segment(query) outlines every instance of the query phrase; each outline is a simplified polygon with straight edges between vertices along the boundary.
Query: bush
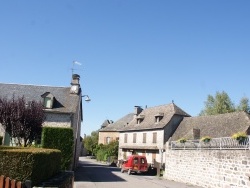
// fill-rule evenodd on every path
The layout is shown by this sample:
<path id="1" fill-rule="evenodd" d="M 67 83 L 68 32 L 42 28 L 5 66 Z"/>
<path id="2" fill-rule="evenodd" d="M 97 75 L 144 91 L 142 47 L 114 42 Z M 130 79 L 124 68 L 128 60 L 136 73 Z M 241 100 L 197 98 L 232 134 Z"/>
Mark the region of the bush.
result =
<path id="1" fill-rule="evenodd" d="M 117 160 L 118 152 L 118 148 L 119 142 L 117 141 L 112 141 L 112 142 L 106 145 L 100 144 L 97 146 L 95 150 L 96 154 L 97 160 L 101 161 L 105 161 L 109 160 L 109 162 L 111 162 Z"/>
<path id="2" fill-rule="evenodd" d="M 210 142 L 212 138 L 209 136 L 205 136 L 201 138 L 200 141 L 205 142 L 203 143 L 207 143 Z"/>
<path id="3" fill-rule="evenodd" d="M 35 185 L 57 174 L 60 170 L 60 166 L 61 152 L 58 150 L 47 149 L 37 148 L 31 148 L 9 147 L 0 147 L 0 156 L 1 160 L 0 167 L 0 174 L 4 175 L 11 178 L 11 179 L 15 179 L 19 181 L 31 180 L 33 185 Z"/>
<path id="4" fill-rule="evenodd" d="M 42 147 L 45 148 L 58 149 L 62 152 L 61 165 L 61 169 L 64 170 L 69 170 L 71 162 L 72 162 L 73 155 L 74 141 L 73 132 L 72 128 L 68 128 L 48 127 L 44 127 L 42 133 Z"/>
<path id="5" fill-rule="evenodd" d="M 247 138 L 247 134 L 244 132 L 238 132 L 234 134 L 233 133 L 232 138 L 238 140 L 242 140 Z"/>
<path id="6" fill-rule="evenodd" d="M 100 161 L 106 161 L 107 159 L 107 151 L 103 148 L 102 148 L 98 150 L 96 156 L 97 160 Z"/>
<path id="7" fill-rule="evenodd" d="M 177 141 L 180 143 L 184 143 L 188 140 L 185 138 L 181 138 Z"/>

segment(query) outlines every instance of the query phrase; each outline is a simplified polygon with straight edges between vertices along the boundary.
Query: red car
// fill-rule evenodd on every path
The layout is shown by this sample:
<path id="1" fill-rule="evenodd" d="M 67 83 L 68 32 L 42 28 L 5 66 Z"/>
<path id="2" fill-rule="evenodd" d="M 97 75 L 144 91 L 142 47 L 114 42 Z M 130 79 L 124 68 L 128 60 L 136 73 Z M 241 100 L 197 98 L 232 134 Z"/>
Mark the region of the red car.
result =
<path id="1" fill-rule="evenodd" d="M 148 171 L 148 167 L 147 160 L 145 156 L 136 155 L 132 155 L 128 157 L 126 161 L 124 161 L 121 167 L 121 172 L 123 173 L 125 170 L 130 176 L 131 172 L 139 173 L 146 172 Z"/>

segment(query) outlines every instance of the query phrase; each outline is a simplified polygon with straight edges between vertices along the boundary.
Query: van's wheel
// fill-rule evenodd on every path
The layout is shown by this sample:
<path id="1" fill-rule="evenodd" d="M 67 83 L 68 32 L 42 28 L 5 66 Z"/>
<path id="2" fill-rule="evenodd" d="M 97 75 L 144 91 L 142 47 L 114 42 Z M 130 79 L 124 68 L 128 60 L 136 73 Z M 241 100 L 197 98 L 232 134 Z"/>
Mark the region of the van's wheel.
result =
<path id="1" fill-rule="evenodd" d="M 125 172 L 124 171 L 123 167 L 122 169 L 121 167 L 121 173 Z"/>
<path id="2" fill-rule="evenodd" d="M 131 169 L 129 169 L 127 173 L 128 173 L 129 176 L 131 173 Z"/>

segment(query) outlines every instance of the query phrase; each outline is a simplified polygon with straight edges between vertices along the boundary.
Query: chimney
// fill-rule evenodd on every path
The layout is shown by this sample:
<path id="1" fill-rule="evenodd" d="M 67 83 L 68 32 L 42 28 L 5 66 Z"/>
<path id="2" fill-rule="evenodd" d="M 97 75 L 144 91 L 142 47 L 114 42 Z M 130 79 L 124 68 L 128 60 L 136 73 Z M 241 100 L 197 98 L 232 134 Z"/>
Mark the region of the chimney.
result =
<path id="1" fill-rule="evenodd" d="M 198 140 L 196 139 L 200 139 L 200 129 L 193 128 L 193 139 Z"/>
<path id="2" fill-rule="evenodd" d="M 80 84 L 79 79 L 80 81 L 80 76 L 77 74 L 73 74 L 72 77 L 71 86 L 70 93 L 73 94 L 78 94 L 79 92 Z"/>
<path id="3" fill-rule="evenodd" d="M 140 107 L 142 106 L 133 106 L 135 107 L 135 112 L 133 113 L 137 116 L 144 110 Z"/>

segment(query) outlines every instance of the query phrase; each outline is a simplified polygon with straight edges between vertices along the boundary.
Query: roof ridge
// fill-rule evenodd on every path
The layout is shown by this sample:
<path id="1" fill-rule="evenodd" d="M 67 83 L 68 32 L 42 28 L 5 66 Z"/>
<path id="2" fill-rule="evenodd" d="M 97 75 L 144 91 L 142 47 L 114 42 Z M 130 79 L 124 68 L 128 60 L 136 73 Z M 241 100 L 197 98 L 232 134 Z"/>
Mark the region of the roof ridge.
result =
<path id="1" fill-rule="evenodd" d="M 212 117 L 216 116 L 220 116 L 234 114 L 242 114 L 249 115 L 247 112 L 243 111 L 233 111 L 235 112 L 230 112 L 219 114 L 208 115 L 196 116 L 193 117 L 211 117 L 212 115 Z"/>
<path id="2" fill-rule="evenodd" d="M 169 104 L 165 104 L 154 106 L 148 107 L 144 109 L 143 110 L 147 109 L 160 107 L 165 106 L 169 106 L 174 103 L 167 103 Z"/>
<path id="3" fill-rule="evenodd" d="M 0 84 L 7 85 L 12 85 L 27 86 L 35 86 L 44 87 L 48 87 L 63 88 L 67 88 L 71 86 L 59 86 L 45 85 L 41 85 L 29 84 L 25 84 L 11 83 L 0 83 Z"/>

